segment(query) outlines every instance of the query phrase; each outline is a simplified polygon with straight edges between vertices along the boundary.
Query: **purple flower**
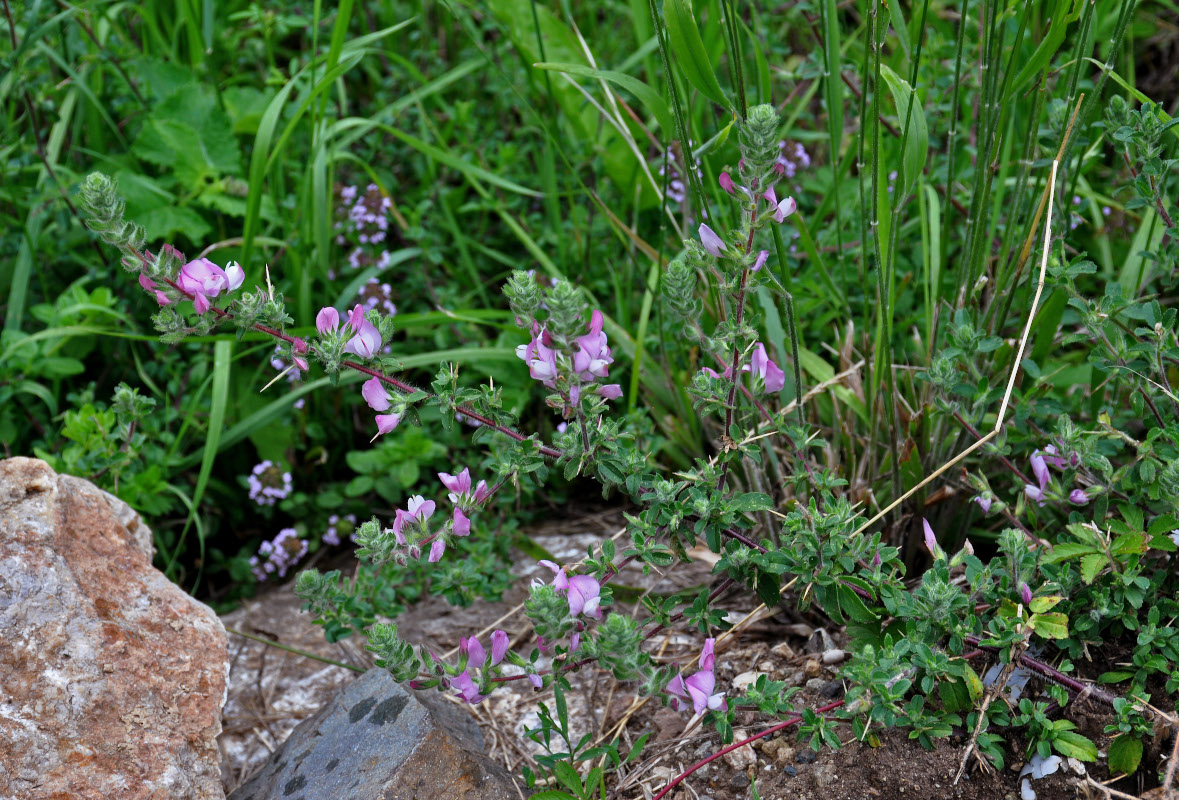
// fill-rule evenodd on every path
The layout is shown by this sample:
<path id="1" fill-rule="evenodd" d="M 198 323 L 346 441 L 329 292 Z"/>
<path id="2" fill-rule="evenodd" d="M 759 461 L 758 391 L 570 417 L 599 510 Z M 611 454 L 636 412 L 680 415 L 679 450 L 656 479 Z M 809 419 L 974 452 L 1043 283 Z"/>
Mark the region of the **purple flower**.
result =
<path id="1" fill-rule="evenodd" d="M 1049 444 L 1041 451 L 1035 453 L 1040 456 L 1042 461 L 1060 470 L 1066 469 L 1068 465 L 1068 460 L 1058 454 L 1057 449 L 1054 445 Z"/>
<path id="2" fill-rule="evenodd" d="M 616 399 L 622 396 L 622 390 L 620 384 L 609 384 L 598 387 L 597 392 L 603 399 Z"/>
<path id="3" fill-rule="evenodd" d="M 227 263 L 225 273 L 228 280 L 227 291 L 233 291 L 240 287 L 244 281 L 244 271 L 237 262 L 232 261 Z"/>
<path id="4" fill-rule="evenodd" d="M 486 659 L 485 651 L 481 644 L 475 636 L 470 637 L 463 637 L 460 641 L 459 653 L 467 655 L 469 663 L 474 666 L 482 666 Z"/>
<path id="5" fill-rule="evenodd" d="M 795 201 L 792 197 L 787 197 L 776 204 L 775 210 L 773 213 L 773 217 L 776 222 L 781 223 L 789 216 L 793 214 L 797 209 L 797 205 Z"/>
<path id="6" fill-rule="evenodd" d="M 422 522 L 424 522 L 430 518 L 436 509 L 436 503 L 432 500 L 425 500 L 422 495 L 411 496 L 407 504 L 408 514 Z"/>
<path id="7" fill-rule="evenodd" d="M 1021 602 L 1026 606 L 1030 604 L 1033 598 L 1033 596 L 1029 586 L 1022 581 L 1019 586 L 1019 590 Z"/>
<path id="8" fill-rule="evenodd" d="M 776 364 L 769 359 L 763 344 L 759 342 L 755 347 L 751 359 L 751 363 L 744 366 L 742 371 L 751 371 L 754 376 L 762 379 L 766 390 L 772 394 L 781 391 L 784 386 L 785 374 Z"/>
<path id="9" fill-rule="evenodd" d="M 1085 505 L 1089 502 L 1089 498 L 1086 492 L 1081 489 L 1075 489 L 1070 492 L 1068 499 L 1072 503 L 1078 505 Z"/>
<path id="10" fill-rule="evenodd" d="M 576 339 L 577 348 L 573 355 L 573 368 L 584 381 L 591 381 L 596 377 L 608 377 L 608 367 L 612 363 L 611 350 L 607 344 L 607 337 L 603 330 L 604 318 L 600 310 L 595 309 L 592 313 L 588 333 Z"/>
<path id="11" fill-rule="evenodd" d="M 768 259 L 769 254 L 769 250 L 760 250 L 755 261 L 751 268 L 751 272 L 757 272 L 764 266 Z"/>
<path id="12" fill-rule="evenodd" d="M 575 632 L 571 635 L 569 651 L 571 653 L 575 652 L 579 649 L 580 643 L 580 632 Z"/>
<path id="13" fill-rule="evenodd" d="M 716 257 L 720 257 L 724 246 L 723 240 L 706 224 L 702 223 L 699 227 L 698 231 L 700 236 L 702 245 L 712 255 Z"/>
<path id="14" fill-rule="evenodd" d="M 732 373 L 731 368 L 726 368 L 723 373 L 719 374 L 713 369 L 709 367 L 704 367 L 700 370 L 713 380 L 718 380 L 722 378 L 727 379 L 731 378 Z"/>
<path id="15" fill-rule="evenodd" d="M 362 395 L 369 407 L 376 411 L 385 411 L 389 409 L 391 405 L 389 395 L 382 382 L 379 378 L 375 376 L 364 382 L 362 386 Z"/>
<path id="16" fill-rule="evenodd" d="M 1045 506 L 1044 493 L 1050 478 L 1049 470 L 1043 456 L 1038 450 L 1032 454 L 1030 460 L 1033 473 L 1039 484 L 1038 488 L 1030 484 L 1025 484 L 1025 493 L 1028 498 L 1036 502 L 1040 506 Z"/>
<path id="17" fill-rule="evenodd" d="M 672 700 L 672 707 L 678 709 L 679 704 L 678 699 L 689 700 L 697 717 L 709 710 L 728 709 L 723 692 L 715 693 L 715 675 L 713 670 L 715 662 L 714 647 L 716 639 L 710 638 L 706 641 L 700 659 L 700 670 L 685 680 L 682 675 L 678 675 L 666 686 L 666 691 L 678 698 Z"/>
<path id="18" fill-rule="evenodd" d="M 506 632 L 502 630 L 496 630 L 491 635 L 491 661 L 492 667 L 502 662 L 509 648 L 509 638 Z"/>
<path id="19" fill-rule="evenodd" d="M 537 691 L 543 687 L 543 679 L 537 674 L 532 673 L 528 673 L 527 677 L 530 682 L 534 687 Z"/>
<path id="20" fill-rule="evenodd" d="M 600 606 L 600 585 L 596 579 L 587 575 L 575 575 L 569 579 L 568 595 L 567 596 L 571 615 L 575 617 L 583 613 L 595 619 L 601 619 L 602 613 Z"/>
<path id="21" fill-rule="evenodd" d="M 428 562 L 433 563 L 437 562 L 441 559 L 445 552 L 446 548 L 445 540 L 441 538 L 437 538 L 432 544 L 428 557 Z"/>
<path id="22" fill-rule="evenodd" d="M 555 577 L 552 586 L 559 592 L 563 592 L 567 591 L 569 584 L 569 579 L 566 573 L 566 567 L 560 566 L 549 560 L 539 560 L 539 565 L 547 567 L 554 573 Z"/>
<path id="23" fill-rule="evenodd" d="M 454 679 L 452 685 L 459 690 L 457 696 L 469 704 L 476 704 L 482 701 L 486 696 L 480 694 L 472 679 L 467 671 L 464 671 Z"/>
<path id="24" fill-rule="evenodd" d="M 735 185 L 730 175 L 727 171 L 722 171 L 719 176 L 718 182 L 722 189 L 732 196 L 735 191 Z"/>
<path id="25" fill-rule="evenodd" d="M 518 346 L 516 350 L 517 357 L 523 360 L 528 365 L 531 377 L 549 388 L 555 388 L 558 375 L 558 370 L 556 362 L 556 351 L 545 343 L 550 341 L 547 332 L 543 329 L 527 344 Z"/>
<path id="26" fill-rule="evenodd" d="M 157 284 L 141 272 L 138 279 L 140 284 L 145 290 L 154 294 L 158 304 L 162 306 L 170 305 L 171 301 L 163 291 L 159 290 Z"/>
<path id="27" fill-rule="evenodd" d="M 334 307 L 323 307 L 318 313 L 316 317 L 316 328 L 321 335 L 335 331 L 339 325 L 339 313 Z"/>
<path id="28" fill-rule="evenodd" d="M 261 506 L 273 506 L 277 500 L 284 499 L 289 496 L 293 488 L 292 478 L 289 471 L 285 471 L 269 460 L 264 460 L 255 466 L 247 479 L 249 490 L 249 497 Z"/>
<path id="29" fill-rule="evenodd" d="M 464 513 L 461 508 L 455 507 L 453 517 L 453 531 L 455 536 L 464 537 L 470 534 L 471 523 L 469 519 Z"/>
<path id="30" fill-rule="evenodd" d="M 973 501 L 978 503 L 984 513 L 989 513 L 994 499 L 988 491 L 972 498 Z"/>
<path id="31" fill-rule="evenodd" d="M 924 543 L 927 549 L 935 559 L 941 559 L 945 557 L 945 554 L 937 543 L 936 535 L 927 519 L 923 518 Z"/>

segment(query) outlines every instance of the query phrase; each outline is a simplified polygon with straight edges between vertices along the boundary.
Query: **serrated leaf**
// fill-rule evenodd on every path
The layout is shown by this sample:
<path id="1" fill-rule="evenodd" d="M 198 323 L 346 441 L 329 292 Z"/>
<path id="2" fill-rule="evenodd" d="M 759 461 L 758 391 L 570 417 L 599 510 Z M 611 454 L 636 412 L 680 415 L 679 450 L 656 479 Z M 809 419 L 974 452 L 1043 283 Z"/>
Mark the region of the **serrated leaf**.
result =
<path id="1" fill-rule="evenodd" d="M 1092 762 L 1096 760 L 1097 754 L 1097 747 L 1093 742 L 1083 735 L 1070 731 L 1065 731 L 1058 734 L 1053 743 L 1054 748 L 1061 754 L 1067 757 L 1072 757 L 1082 761 Z"/>
<path id="2" fill-rule="evenodd" d="M 1138 554 L 1145 553 L 1148 548 L 1146 535 L 1139 532 L 1130 533 L 1117 537 L 1113 543 L 1111 549 L 1113 553 L 1120 555 Z"/>
<path id="3" fill-rule="evenodd" d="M 182 234 L 195 244 L 201 242 L 213 228 L 194 209 L 186 207 L 167 206 L 152 209 L 139 215 L 136 221 L 142 225 L 148 240 L 172 240 L 175 234 Z"/>
<path id="4" fill-rule="evenodd" d="M 1085 556 L 1081 559 L 1081 573 L 1083 581 L 1087 584 L 1091 584 L 1097 575 L 1108 562 L 1105 554 L 1093 554 Z"/>
<path id="5" fill-rule="evenodd" d="M 665 0 L 664 13 L 670 45 L 674 55 L 674 63 L 679 66 L 685 76 L 701 93 L 721 106 L 729 107 L 703 44 L 693 11 L 690 0 Z"/>
<path id="6" fill-rule="evenodd" d="M 1052 549 L 1043 559 L 1042 563 L 1051 564 L 1074 558 L 1092 553 L 1097 552 L 1096 548 L 1089 545 L 1078 543 L 1067 542 L 1055 544 Z"/>
<path id="7" fill-rule="evenodd" d="M 1127 733 L 1123 733 L 1115 738 L 1108 748 L 1108 761 L 1110 772 L 1114 774 L 1123 773 L 1128 775 L 1134 773 L 1140 764 L 1143 752 L 1143 744 L 1141 740 Z"/>
<path id="8" fill-rule="evenodd" d="M 1057 612 L 1043 614 L 1033 614 L 1030 619 L 1030 623 L 1037 634 L 1044 638 L 1059 639 L 1068 638 L 1068 619 L 1065 614 Z"/>
<path id="9" fill-rule="evenodd" d="M 221 108 L 215 94 L 207 87 L 193 83 L 181 86 L 156 107 L 141 129 L 132 146 L 132 151 L 141 159 L 172 169 L 180 181 L 190 187 L 196 188 L 206 177 L 224 175 L 239 175 L 241 171 L 241 154 L 228 117 Z"/>
<path id="10" fill-rule="evenodd" d="M 898 112 L 898 128 L 903 135 L 908 117 L 909 134 L 902 155 L 904 187 L 902 193 L 896 198 L 899 202 L 911 194 L 924 168 L 928 156 L 929 136 L 925 115 L 918 96 L 910 114 L 909 108 L 916 95 L 909 83 L 887 66 L 882 64 L 880 70 L 889 88 Z"/>

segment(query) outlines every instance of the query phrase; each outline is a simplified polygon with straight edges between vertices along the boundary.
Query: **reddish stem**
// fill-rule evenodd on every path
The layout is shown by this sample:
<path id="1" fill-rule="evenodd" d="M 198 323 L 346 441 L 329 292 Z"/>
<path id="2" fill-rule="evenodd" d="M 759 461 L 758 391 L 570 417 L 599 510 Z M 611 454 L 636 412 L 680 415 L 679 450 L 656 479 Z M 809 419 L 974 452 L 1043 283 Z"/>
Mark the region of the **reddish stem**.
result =
<path id="1" fill-rule="evenodd" d="M 1020 655 L 1016 660 L 1022 665 L 1046 678 L 1063 686 L 1080 695 L 1088 695 L 1108 705 L 1112 706 L 1117 697 L 1091 684 L 1085 684 L 1062 673 L 1050 666 L 1027 655 Z M 969 644 L 990 652 L 997 652 L 999 648 L 980 644 L 980 638 L 973 636 L 966 636 L 965 641 Z"/>
<path id="2" fill-rule="evenodd" d="M 657 794 L 651 800 L 660 800 L 664 797 L 676 786 L 700 768 L 730 752 L 743 746 L 801 722 L 803 717 L 799 716 L 775 725 L 759 733 L 738 742 L 734 743 L 694 764 L 674 779 Z M 814 710 L 817 714 L 832 710 L 844 705 L 844 701 L 840 700 Z"/>

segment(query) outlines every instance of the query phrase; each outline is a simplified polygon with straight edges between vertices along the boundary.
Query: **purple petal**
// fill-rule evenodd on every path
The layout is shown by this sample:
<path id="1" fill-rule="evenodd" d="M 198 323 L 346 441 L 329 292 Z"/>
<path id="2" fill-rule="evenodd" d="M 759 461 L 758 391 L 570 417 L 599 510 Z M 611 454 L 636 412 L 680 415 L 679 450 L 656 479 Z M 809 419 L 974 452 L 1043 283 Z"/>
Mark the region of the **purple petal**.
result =
<path id="1" fill-rule="evenodd" d="M 724 247 L 724 241 L 706 224 L 702 223 L 699 227 L 699 233 L 702 244 L 707 251 L 715 257 L 719 257 Z"/>
<path id="2" fill-rule="evenodd" d="M 376 411 L 385 411 L 389 409 L 391 405 L 390 399 L 382 381 L 375 376 L 364 382 L 362 386 L 362 395 L 369 407 Z"/>
<path id="3" fill-rule="evenodd" d="M 491 635 L 492 658 L 491 663 L 494 666 L 502 662 L 509 648 L 509 638 L 505 631 L 501 630 L 496 630 Z"/>

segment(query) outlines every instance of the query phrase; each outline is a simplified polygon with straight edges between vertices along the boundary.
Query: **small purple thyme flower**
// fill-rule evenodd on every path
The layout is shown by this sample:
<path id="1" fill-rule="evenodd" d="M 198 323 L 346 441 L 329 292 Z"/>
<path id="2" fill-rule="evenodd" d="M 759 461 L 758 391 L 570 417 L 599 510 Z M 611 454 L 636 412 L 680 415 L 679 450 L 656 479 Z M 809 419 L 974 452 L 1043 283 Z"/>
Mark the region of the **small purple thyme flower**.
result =
<path id="1" fill-rule="evenodd" d="M 288 569 L 302 558 L 308 551 L 308 544 L 299 538 L 295 528 L 285 528 L 280 531 L 273 541 L 265 541 L 259 546 L 258 555 L 251 557 L 250 562 L 255 576 L 260 581 L 265 581 L 269 575 L 276 573 L 281 578 L 286 576 Z"/>
<path id="2" fill-rule="evenodd" d="M 273 506 L 278 500 L 286 498 L 291 493 L 293 486 L 290 472 L 282 470 L 269 460 L 264 460 L 253 468 L 252 472 L 247 478 L 249 486 L 249 497 L 261 506 Z"/>

